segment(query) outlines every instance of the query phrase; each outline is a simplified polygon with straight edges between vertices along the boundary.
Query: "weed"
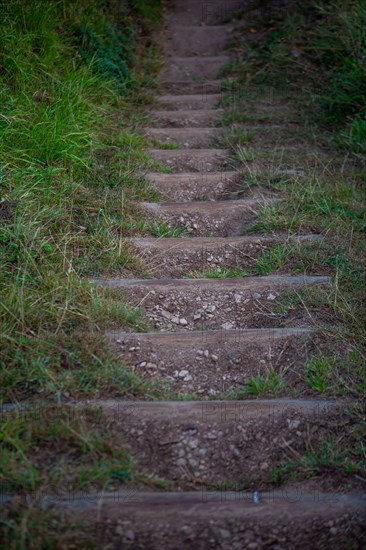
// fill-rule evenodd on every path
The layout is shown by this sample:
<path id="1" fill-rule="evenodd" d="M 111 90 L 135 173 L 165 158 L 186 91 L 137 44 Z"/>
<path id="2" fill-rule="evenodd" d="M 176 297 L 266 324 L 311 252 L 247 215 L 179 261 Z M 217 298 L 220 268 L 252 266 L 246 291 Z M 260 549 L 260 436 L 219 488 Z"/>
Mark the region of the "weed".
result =
<path id="1" fill-rule="evenodd" d="M 247 162 L 253 161 L 256 157 L 256 153 L 254 150 L 247 147 L 241 146 L 243 145 L 239 145 L 236 147 L 235 154 L 235 160 L 239 163 L 243 164 Z"/>
<path id="2" fill-rule="evenodd" d="M 310 450 L 302 455 L 295 461 L 283 465 L 283 471 L 292 474 L 300 472 L 310 478 L 326 472 L 331 472 L 342 471 L 348 474 L 363 473 L 364 469 L 361 461 L 359 461 L 359 457 L 351 456 L 355 454 L 347 448 L 340 448 L 336 438 L 325 440 L 319 450 Z M 361 452 L 363 461 L 365 456 L 364 450 Z"/>
<path id="3" fill-rule="evenodd" d="M 232 109 L 223 113 L 223 115 L 218 119 L 217 124 L 224 127 L 230 126 L 235 123 L 243 123 L 247 122 L 251 120 L 250 116 L 237 110 Z"/>
<path id="4" fill-rule="evenodd" d="M 252 139 L 252 133 L 242 128 L 238 127 L 233 127 L 226 131 L 223 137 L 219 139 L 219 144 L 223 147 L 234 149 L 248 144 Z"/>
<path id="5" fill-rule="evenodd" d="M 319 393 L 323 393 L 330 389 L 330 383 L 332 366 L 330 360 L 324 357 L 318 357 L 316 358 L 309 358 L 306 363 L 305 369 L 306 373 L 305 375 L 307 383 L 311 389 Z"/>
<path id="6" fill-rule="evenodd" d="M 180 150 L 181 148 L 182 147 L 178 144 L 174 143 L 163 143 L 159 141 L 154 139 L 150 139 L 151 147 L 164 150 Z"/>
<path id="7" fill-rule="evenodd" d="M 247 380 L 244 391 L 246 395 L 252 396 L 267 395 L 271 395 L 275 396 L 282 393 L 286 387 L 286 383 L 284 379 L 282 374 L 277 372 L 273 369 L 269 369 L 265 374 L 260 374 Z"/>
<path id="8" fill-rule="evenodd" d="M 236 91 L 229 87 L 230 95 L 234 97 L 236 109 L 240 111 L 245 95 L 243 89 L 248 90 L 250 84 L 254 84 L 257 91 L 262 87 L 271 87 L 272 93 L 285 93 L 298 101 L 306 117 L 316 123 L 320 123 L 337 130 L 335 142 L 344 146 L 356 154 L 365 155 L 365 92 L 364 88 L 366 51 L 365 38 L 366 9 L 362 0 L 347 1 L 334 0 L 330 2 L 322 1 L 310 7 L 296 1 L 284 12 L 268 9 L 267 13 L 259 19 L 247 20 L 245 24 L 246 30 L 253 26 L 265 29 L 264 38 L 258 42 L 243 40 L 238 51 L 238 61 L 227 74 L 237 75 Z"/>
<path id="9" fill-rule="evenodd" d="M 70 407 L 63 405 L 45 405 L 37 407 L 29 407 L 6 412 L 0 434 L 3 451 L 0 462 L 0 481 L 4 490 L 8 493 L 23 491 L 28 493 L 42 491 L 51 495 L 56 488 L 57 494 L 63 494 L 69 497 L 83 490 L 99 488 L 113 490 L 122 485 L 142 483 L 149 487 L 162 487 L 165 482 L 138 468 L 124 447 L 119 422 L 125 421 L 125 416 L 121 419 L 98 409 Z"/>
<path id="10" fill-rule="evenodd" d="M 56 484 L 60 487 L 72 491 L 95 484 L 102 486 L 111 481 L 115 475 L 124 472 L 124 480 L 133 479 L 134 466 L 129 456 L 117 438 L 112 424 L 107 418 L 103 418 L 100 412 L 91 410 L 79 411 L 64 406 L 60 407 L 51 406 L 32 410 L 28 409 L 7 413 L 1 431 L 1 438 L 3 445 L 3 452 L 0 467 L 0 480 L 7 483 L 8 491 L 24 490 L 35 491 L 42 485 Z M 56 451 L 49 460 L 48 469 L 42 468 L 50 446 Z M 103 430 L 97 427 L 103 425 Z"/>
<path id="11" fill-rule="evenodd" d="M 333 354 L 325 353 L 315 355 L 308 358 L 305 364 L 304 379 L 309 388 L 318 393 L 341 395 L 352 395 L 364 398 L 366 390 L 365 386 L 365 382 L 362 370 L 365 358 L 361 350 L 355 345 L 354 350 L 341 355 L 333 352 Z"/>
<path id="12" fill-rule="evenodd" d="M 1 375 L 3 398 L 12 399 L 28 397 L 33 394 L 60 395 L 96 394 L 110 390 L 122 395 L 131 391 L 143 392 L 148 387 L 114 360 L 100 335 L 106 324 L 105 319 L 138 330 L 143 328 L 139 313 L 92 288 L 82 277 L 116 273 L 126 268 L 142 269 L 123 239 L 141 214 L 134 204 L 136 200 L 157 200 L 157 196 L 141 175 L 149 169 L 159 168 L 146 151 L 147 144 L 137 130 L 142 119 L 139 104 L 148 98 L 140 89 L 152 82 L 158 66 L 157 49 L 151 41 L 149 27 L 156 28 L 161 8 L 160 0 L 134 1 L 112 10 L 107 2 L 82 1 L 57 3 L 38 0 L 31 5 L 21 0 L 5 11 L 0 27 L 2 45 L 0 83 L 3 114 L 0 124 L 0 142 L 3 154 L 0 170 L 1 193 L 5 204 L 13 205 L 0 229 L 2 271 L 0 277 L 2 296 L 0 311 L 2 325 L 1 346 Z"/>
<path id="13" fill-rule="evenodd" d="M 100 528 L 95 530 L 95 523 L 83 528 L 80 522 L 69 514 L 42 509 L 34 502 L 29 499 L 27 503 L 13 502 L 4 506 L 1 527 L 1 549 L 20 550 L 26 548 L 30 550 L 37 550 L 41 548 L 66 548 L 79 545 L 88 550 L 95 550 L 100 540 Z"/>

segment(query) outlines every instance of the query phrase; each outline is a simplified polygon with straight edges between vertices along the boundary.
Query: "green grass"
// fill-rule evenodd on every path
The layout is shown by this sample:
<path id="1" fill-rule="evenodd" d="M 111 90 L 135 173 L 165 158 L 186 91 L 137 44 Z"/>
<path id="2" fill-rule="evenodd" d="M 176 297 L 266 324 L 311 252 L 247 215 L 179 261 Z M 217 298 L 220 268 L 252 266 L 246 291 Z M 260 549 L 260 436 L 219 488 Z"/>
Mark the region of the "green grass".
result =
<path id="1" fill-rule="evenodd" d="M 149 141 L 150 146 L 154 148 L 165 150 L 180 150 L 181 148 L 182 147 L 178 144 L 174 143 L 164 143 L 156 139 L 150 138 Z"/>
<path id="2" fill-rule="evenodd" d="M 150 486 L 160 482 L 147 473 L 140 471 L 125 449 L 117 423 L 99 410 L 86 409 L 82 410 L 65 406 L 43 406 L 6 413 L 0 434 L 3 450 L 0 462 L 0 481 L 6 492 L 35 491 L 41 488 L 45 491 L 52 491 L 52 487 L 57 487 L 61 491 L 75 491 L 95 488 L 112 489 L 122 483 L 145 483 Z M 47 469 L 43 466 L 47 461 Z"/>
<path id="3" fill-rule="evenodd" d="M 1 550 L 21 550 L 25 548 L 32 550 L 38 550 L 42 548 L 52 549 L 57 548 L 67 548 L 80 546 L 88 550 L 96 550 L 101 541 L 100 529 L 96 529 L 95 524 L 82 525 L 82 522 L 69 514 L 65 514 L 48 509 L 41 509 L 34 503 L 21 503 L 17 502 L 4 507 L 1 529 L 2 541 L 0 545 Z"/>
<path id="4" fill-rule="evenodd" d="M 159 66 L 159 49 L 150 38 L 162 18 L 161 0 L 135 1 L 112 8 L 107 1 L 48 2 L 39 0 L 31 4 L 18 0 L 2 11 L 3 18 L 0 24 L 0 93 L 2 108 L 0 127 L 0 144 L 2 151 L 0 170 L 1 197 L 0 254 L 2 266 L 0 281 L 2 298 L 0 303 L 1 335 L 0 376 L 3 400 L 12 400 L 40 393 L 48 397 L 64 392 L 71 396 L 111 390 L 120 395 L 142 391 L 147 386 L 121 367 L 112 357 L 100 335 L 108 322 L 139 330 L 142 326 L 140 314 L 94 288 L 82 279 L 116 273 L 127 268 L 141 270 L 142 266 L 123 240 L 142 217 L 135 201 L 157 200 L 158 196 L 140 174 L 160 167 L 146 152 L 147 144 L 137 130 L 145 117 L 140 106 L 150 99 L 144 88 L 152 85 Z"/>
<path id="5" fill-rule="evenodd" d="M 192 278 L 206 278 L 221 279 L 236 278 L 248 276 L 249 272 L 239 266 L 237 267 L 226 268 L 216 267 L 209 267 L 201 271 L 192 273 L 187 277 Z"/>
<path id="6" fill-rule="evenodd" d="M 366 450 L 362 440 L 365 434 L 365 425 L 363 421 L 354 423 L 350 437 L 351 441 L 348 441 L 346 445 L 340 445 L 340 439 L 336 437 L 325 440 L 320 448 L 308 450 L 302 454 L 294 453 L 294 460 L 283 464 L 280 469 L 283 475 L 289 476 L 293 479 L 300 475 L 309 478 L 313 478 L 323 474 L 333 473 L 333 475 L 341 474 L 356 474 L 360 480 L 364 479 L 366 459 Z"/>
<path id="7" fill-rule="evenodd" d="M 249 379 L 246 383 L 244 390 L 245 394 L 249 396 L 261 396 L 265 395 L 270 396 L 275 396 L 281 394 L 286 388 L 286 383 L 284 379 L 282 374 L 277 372 L 273 369 L 269 369 L 266 373 L 258 375 Z"/>
<path id="8" fill-rule="evenodd" d="M 257 155 L 256 151 L 253 149 L 239 144 L 239 145 L 236 146 L 235 151 L 234 162 L 241 164 L 246 164 L 244 163 L 249 162 L 254 161 Z"/>
<path id="9" fill-rule="evenodd" d="M 322 1 L 309 6 L 300 1 L 293 2 L 286 10 L 271 10 L 270 3 L 265 15 L 261 14 L 260 18 L 246 16 L 244 27 L 246 33 L 253 27 L 264 32 L 258 41 L 239 41 L 237 45 L 237 64 L 230 68 L 227 74 L 236 77 L 236 110 L 243 112 L 239 101 L 248 98 L 249 84 L 256 94 L 262 89 L 271 88 L 273 95 L 280 92 L 296 100 L 306 118 L 331 130 L 334 134 L 333 144 L 344 147 L 356 155 L 364 155 L 366 139 L 366 97 L 364 85 L 366 73 L 366 7 L 362 0 L 333 0 L 329 2 Z"/>
<path id="10" fill-rule="evenodd" d="M 304 380 L 308 387 L 315 393 L 341 396 L 350 395 L 364 399 L 366 392 L 366 387 L 363 369 L 365 362 L 365 356 L 362 351 L 355 346 L 354 350 L 350 351 L 341 355 L 333 352 L 329 351 L 309 356 L 305 364 L 304 376 Z"/>
<path id="11" fill-rule="evenodd" d="M 315 391 L 321 393 L 325 393 L 330 387 L 330 383 L 332 367 L 331 361 L 325 357 L 312 357 L 307 360 L 306 366 L 306 381 L 309 387 Z"/>
<path id="12" fill-rule="evenodd" d="M 246 145 L 236 145 L 234 165 L 242 168 L 242 182 L 238 195 L 245 194 L 253 186 L 281 195 L 281 200 L 260 209 L 256 223 L 245 232 L 271 234 L 278 232 L 288 235 L 319 233 L 324 241 L 298 242 L 291 240 L 271 247 L 260 255 L 251 273 L 261 275 L 273 273 L 327 275 L 331 277 L 332 284 L 324 287 L 302 289 L 282 295 L 278 313 L 288 325 L 298 314 L 319 329 L 337 326 L 337 334 L 326 331 L 330 341 L 336 338 L 336 349 L 321 341 L 305 370 L 301 384 L 306 384 L 307 390 L 316 394 L 364 396 L 364 378 L 359 366 L 364 361 L 366 345 L 364 319 L 366 314 L 365 283 L 366 268 L 365 229 L 365 171 L 361 162 L 365 154 L 363 137 L 365 108 L 365 24 L 366 10 L 360 1 L 343 3 L 335 0 L 329 3 L 320 2 L 310 7 L 295 1 L 285 13 L 268 7 L 267 13 L 259 17 L 247 15 L 233 41 L 233 52 L 238 62 L 226 70 L 226 94 L 222 101 L 227 110 L 223 123 L 234 125 L 253 117 L 265 117 L 282 126 L 284 136 L 290 130 L 289 121 L 304 129 L 304 147 L 293 151 L 285 146 L 268 148 L 272 132 L 276 144 L 276 130 L 265 126 L 267 134 L 262 147 L 260 135 L 256 136 L 256 148 Z M 258 31 L 256 40 L 247 40 L 247 34 L 254 26 Z M 294 169 L 302 170 L 300 175 L 285 172 Z M 352 125 L 357 128 L 350 139 Z"/>
<path id="13" fill-rule="evenodd" d="M 243 146 L 247 145 L 251 141 L 253 137 L 252 133 L 243 128 L 239 127 L 232 127 L 226 131 L 224 136 L 219 139 L 219 145 L 223 147 L 228 148 L 234 149 L 239 146 Z"/>
<path id="14" fill-rule="evenodd" d="M 141 218 L 137 220 L 135 218 L 132 222 L 126 229 L 128 233 L 158 237 L 175 237 L 188 236 L 189 234 L 185 227 L 176 226 L 170 227 L 167 223 L 157 220 L 153 220 L 141 217 Z"/>

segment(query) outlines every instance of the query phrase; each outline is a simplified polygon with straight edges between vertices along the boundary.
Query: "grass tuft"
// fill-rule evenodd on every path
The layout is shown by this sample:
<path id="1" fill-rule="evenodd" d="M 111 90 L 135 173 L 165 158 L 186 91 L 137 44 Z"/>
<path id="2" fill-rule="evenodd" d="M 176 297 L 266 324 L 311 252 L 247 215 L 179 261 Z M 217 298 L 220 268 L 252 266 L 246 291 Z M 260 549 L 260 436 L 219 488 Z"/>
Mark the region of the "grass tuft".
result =
<path id="1" fill-rule="evenodd" d="M 65 391 L 71 395 L 112 389 L 119 394 L 145 386 L 122 368 L 120 374 L 101 336 L 107 320 L 123 327 L 141 328 L 139 314 L 94 289 L 84 278 L 142 268 L 123 239 L 141 219 L 141 213 L 134 203 L 139 200 L 156 200 L 157 196 L 141 175 L 156 165 L 146 152 L 147 144 L 137 130 L 143 119 L 140 103 L 149 100 L 144 87 L 152 83 L 159 65 L 157 48 L 151 39 L 151 29 L 156 29 L 162 8 L 160 0 L 133 1 L 112 7 L 107 1 L 82 0 L 61 2 L 40 0 L 30 3 L 20 0 L 3 9 L 0 25 L 0 93 L 2 108 L 0 124 L 0 146 L 2 150 L 0 169 L 1 201 L 0 218 L 1 300 L 0 304 L 1 332 L 0 372 L 3 399 L 18 399 L 40 392 L 49 395 Z"/>

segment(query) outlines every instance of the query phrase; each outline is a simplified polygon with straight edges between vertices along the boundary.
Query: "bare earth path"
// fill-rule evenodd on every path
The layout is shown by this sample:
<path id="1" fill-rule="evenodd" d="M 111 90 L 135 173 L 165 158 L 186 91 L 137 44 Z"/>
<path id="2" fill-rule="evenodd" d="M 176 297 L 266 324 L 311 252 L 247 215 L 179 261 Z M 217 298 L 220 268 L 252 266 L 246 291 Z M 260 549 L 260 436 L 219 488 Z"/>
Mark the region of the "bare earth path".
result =
<path id="1" fill-rule="evenodd" d="M 170 483 L 168 493 L 134 494 L 128 503 L 105 499 L 101 510 L 105 517 L 122 522 L 121 536 L 136 548 L 329 548 L 343 548 L 349 539 L 357 543 L 365 510 L 363 497 L 344 493 L 343 481 L 324 476 L 314 482 L 298 482 L 261 494 L 258 504 L 252 492 L 241 492 L 241 483 L 246 479 L 246 488 L 255 492 L 259 478 L 267 480 L 281 461 L 292 459 L 331 434 L 338 422 L 347 430 L 343 402 L 304 399 L 206 402 L 209 396 L 226 395 L 240 388 L 243 378 L 256 375 L 261 367 L 274 365 L 294 373 L 303 365 L 315 329 L 306 317 L 284 325 L 272 307 L 282 292 L 305 285 L 331 284 L 326 277 L 276 276 L 227 279 L 184 279 L 187 273 L 202 272 L 213 267 L 230 268 L 245 257 L 248 267 L 268 245 L 284 242 L 285 235 L 242 236 L 245 228 L 254 222 L 260 208 L 281 198 L 255 188 L 239 200 L 234 200 L 239 174 L 230 164 L 229 151 L 219 145 L 223 130 L 217 125 L 222 115 L 219 72 L 230 59 L 225 51 L 232 27 L 224 21 L 244 3 L 239 1 L 207 2 L 174 0 L 168 13 L 166 35 L 166 63 L 160 77 L 162 94 L 152 115 L 152 127 L 146 129 L 146 135 L 161 143 L 180 145 L 180 149 L 152 149 L 151 154 L 172 169 L 170 174 L 151 173 L 146 176 L 162 196 L 162 202 L 144 205 L 148 215 L 173 227 L 180 226 L 190 234 L 190 238 L 141 238 L 131 239 L 153 278 L 148 280 L 112 280 L 95 282 L 119 290 L 135 305 L 142 305 L 156 332 L 139 335 L 111 333 L 123 360 L 163 384 L 169 383 L 174 396 L 189 395 L 204 401 L 136 403 L 125 409 L 126 404 L 114 401 L 100 404 L 112 414 L 122 414 L 124 421 L 122 432 L 132 454 L 139 463 Z M 308 240 L 317 239 L 318 235 L 302 235 L 294 239 Z M 272 133 L 282 131 L 280 118 Z"/>
<path id="2" fill-rule="evenodd" d="M 166 63 L 160 78 L 161 95 L 146 134 L 160 143 L 179 143 L 180 149 L 152 149 L 151 154 L 171 168 L 171 173 L 148 173 L 150 184 L 161 192 L 162 202 L 144 205 L 148 216 L 185 229 L 191 238 L 136 238 L 130 240 L 148 267 L 151 279 L 98 280 L 94 283 L 116 289 L 134 305 L 143 305 L 155 332 L 140 334 L 111 332 L 110 336 L 125 364 L 132 365 L 161 384 L 169 384 L 174 399 L 169 402 L 123 402 L 116 400 L 95 403 L 120 422 L 121 435 L 132 455 L 141 466 L 165 481 L 164 491 L 144 493 L 133 490 L 103 496 L 97 495 L 64 500 L 65 508 L 104 525 L 106 539 L 97 547 L 120 548 L 213 548 L 231 549 L 282 548 L 361 548 L 362 526 L 366 515 L 364 498 L 360 494 L 348 491 L 342 479 L 324 475 L 314 480 L 298 479 L 273 489 L 273 476 L 283 462 L 297 459 L 338 430 L 347 431 L 346 402 L 308 398 L 232 400 L 247 378 L 256 376 L 263 367 L 281 369 L 295 385 L 317 330 L 307 317 L 284 321 L 275 308 L 282 293 L 305 286 L 331 284 L 327 277 L 305 275 L 203 279 L 201 273 L 212 268 L 234 268 L 239 259 L 250 267 L 262 251 L 272 244 L 284 242 L 286 235 L 243 235 L 243 230 L 255 221 L 259 209 L 282 197 L 255 189 L 235 200 L 239 174 L 229 160 L 230 152 L 219 144 L 224 130 L 216 124 L 222 114 L 220 69 L 231 60 L 225 51 L 232 27 L 226 21 L 244 2 L 228 0 L 224 1 L 174 0 L 168 12 L 166 34 Z M 303 235 L 292 238 L 304 240 L 319 239 L 318 235 Z M 272 131 L 280 134 L 281 119 Z M 183 278 L 196 271 L 198 279 Z"/>

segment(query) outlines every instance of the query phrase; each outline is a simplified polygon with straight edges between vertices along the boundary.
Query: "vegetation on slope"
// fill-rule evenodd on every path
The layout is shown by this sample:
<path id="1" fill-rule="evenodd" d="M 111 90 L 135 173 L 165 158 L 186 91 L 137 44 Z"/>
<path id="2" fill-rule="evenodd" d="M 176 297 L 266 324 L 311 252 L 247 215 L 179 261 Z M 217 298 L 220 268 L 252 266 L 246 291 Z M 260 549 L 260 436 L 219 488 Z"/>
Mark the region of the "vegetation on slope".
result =
<path id="1" fill-rule="evenodd" d="M 0 25 L 0 137 L 1 159 L 0 170 L 1 192 L 0 215 L 1 268 L 0 278 L 1 358 L 0 385 L 5 399 L 17 399 L 39 393 L 61 398 L 63 393 L 96 392 L 106 389 L 120 393 L 140 391 L 140 383 L 116 364 L 97 335 L 105 319 L 140 328 L 139 313 L 102 294 L 85 282 L 86 277 L 119 270 L 136 263 L 123 243 L 122 236 L 139 216 L 130 201 L 137 198 L 151 199 L 154 195 L 139 174 L 139 169 L 152 163 L 143 150 L 143 139 L 133 132 L 143 117 L 139 105 L 148 101 L 147 87 L 151 87 L 159 64 L 156 46 L 150 38 L 162 18 L 161 0 L 131 0 L 127 2 L 86 0 L 36 1 L 17 0 L 1 6 L 3 16 Z"/>
<path id="2" fill-rule="evenodd" d="M 278 245 L 262 254 L 252 274 L 266 275 L 272 272 L 322 274 L 333 276 L 333 285 L 320 289 L 305 289 L 298 293 L 289 293 L 278 312 L 288 318 L 302 310 L 324 335 L 329 346 L 320 341 L 316 355 L 309 358 L 304 374 L 304 383 L 316 394 L 365 396 L 364 367 L 366 355 L 366 337 L 364 319 L 366 314 L 365 277 L 366 270 L 365 217 L 366 72 L 366 7 L 360 0 L 343 2 L 334 0 L 330 2 L 267 2 L 264 10 L 248 12 L 238 22 L 238 29 L 232 42 L 235 61 L 226 71 L 226 95 L 222 103 L 227 108 L 221 123 L 231 126 L 227 139 L 240 136 L 230 144 L 235 154 L 236 166 L 244 171 L 243 192 L 249 186 L 258 186 L 282 194 L 282 201 L 261 209 L 257 222 L 251 231 L 268 233 L 282 231 L 292 234 L 318 233 L 324 237 L 320 242 Z M 261 391 L 261 395 L 282 393 L 276 377 L 272 385 L 277 391 Z M 251 143 L 241 137 L 251 133 Z M 238 274 L 246 266 L 238 265 Z"/>
<path id="3" fill-rule="evenodd" d="M 334 144 L 342 146 L 363 159 L 366 152 L 366 7 L 362 0 L 338 0 L 313 2 L 309 0 L 292 2 L 284 6 L 268 2 L 265 11 L 259 18 L 245 16 L 244 23 L 253 40 L 248 40 L 248 34 L 242 46 L 240 62 L 236 69 L 239 82 L 243 84 L 250 82 L 258 87 L 270 85 L 275 93 L 281 91 L 295 97 L 306 121 L 307 120 L 333 132 Z"/>

